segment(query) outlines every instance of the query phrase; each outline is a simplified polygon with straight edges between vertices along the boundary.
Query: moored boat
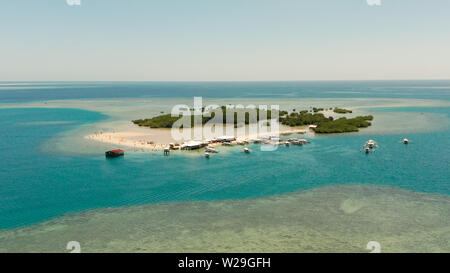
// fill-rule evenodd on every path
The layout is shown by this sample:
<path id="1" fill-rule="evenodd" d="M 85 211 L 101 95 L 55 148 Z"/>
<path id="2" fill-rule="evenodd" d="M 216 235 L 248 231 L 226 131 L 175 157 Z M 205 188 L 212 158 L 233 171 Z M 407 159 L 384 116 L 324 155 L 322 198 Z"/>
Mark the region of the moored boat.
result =
<path id="1" fill-rule="evenodd" d="M 371 149 L 378 146 L 377 142 L 375 142 L 375 141 L 371 139 L 369 140 L 365 143 L 365 147 L 367 147 Z"/>
<path id="2" fill-rule="evenodd" d="M 215 149 L 208 147 L 206 149 L 205 147 L 205 152 L 210 153 L 217 153 L 219 152 Z"/>
<path id="3" fill-rule="evenodd" d="M 112 150 L 105 152 L 105 156 L 109 158 L 113 158 L 117 157 L 124 156 L 124 151 L 120 149 L 114 149 L 116 150 Z"/>

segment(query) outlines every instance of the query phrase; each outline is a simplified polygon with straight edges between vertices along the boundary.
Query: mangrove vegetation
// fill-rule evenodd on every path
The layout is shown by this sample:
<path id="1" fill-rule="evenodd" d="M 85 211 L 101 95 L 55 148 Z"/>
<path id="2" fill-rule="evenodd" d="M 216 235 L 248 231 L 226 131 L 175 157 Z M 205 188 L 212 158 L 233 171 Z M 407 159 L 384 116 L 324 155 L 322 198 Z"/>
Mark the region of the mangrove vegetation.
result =
<path id="1" fill-rule="evenodd" d="M 374 116 L 359 116 L 351 118 L 343 117 L 339 118 L 327 117 L 321 112 L 324 108 L 313 108 L 312 111 L 304 110 L 297 112 L 295 110 L 291 112 L 283 111 L 278 112 L 279 122 L 284 125 L 293 127 L 296 126 L 315 125 L 313 129 L 316 133 L 323 134 L 335 133 L 356 132 L 361 128 L 365 128 L 370 126 Z M 215 122 L 225 124 L 233 123 L 235 127 L 246 125 L 267 119 L 271 119 L 273 111 L 256 109 L 256 114 L 251 115 L 249 109 L 241 108 L 228 108 L 222 105 L 221 107 L 207 111 L 203 108 L 201 118 L 196 119 L 194 115 L 185 116 L 184 118 L 190 118 L 190 124 L 192 127 L 197 120 L 198 123 L 201 119 L 202 126 L 203 125 L 215 118 L 218 114 L 222 115 L 216 118 Z M 154 128 L 172 128 L 175 122 L 184 116 L 173 116 L 170 114 L 163 114 L 152 118 L 133 120 L 132 122 L 139 126 Z M 340 114 L 351 113 L 353 111 L 335 107 L 333 111 Z M 234 117 L 228 121 L 227 115 L 232 114 Z M 238 115 L 243 118 L 238 124 Z"/>

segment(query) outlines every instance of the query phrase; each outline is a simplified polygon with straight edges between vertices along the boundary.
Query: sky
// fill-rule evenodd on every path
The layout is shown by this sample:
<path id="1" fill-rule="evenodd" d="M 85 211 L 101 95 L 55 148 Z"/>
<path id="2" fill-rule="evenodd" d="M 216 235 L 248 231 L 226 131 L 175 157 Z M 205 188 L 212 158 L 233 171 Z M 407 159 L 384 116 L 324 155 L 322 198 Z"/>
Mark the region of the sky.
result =
<path id="1" fill-rule="evenodd" d="M 265 81 L 421 79 L 450 79 L 450 0 L 381 0 L 381 6 L 368 5 L 366 0 L 130 0 L 80 0 L 82 5 L 68 5 L 66 0 L 0 0 L 0 81 Z"/>

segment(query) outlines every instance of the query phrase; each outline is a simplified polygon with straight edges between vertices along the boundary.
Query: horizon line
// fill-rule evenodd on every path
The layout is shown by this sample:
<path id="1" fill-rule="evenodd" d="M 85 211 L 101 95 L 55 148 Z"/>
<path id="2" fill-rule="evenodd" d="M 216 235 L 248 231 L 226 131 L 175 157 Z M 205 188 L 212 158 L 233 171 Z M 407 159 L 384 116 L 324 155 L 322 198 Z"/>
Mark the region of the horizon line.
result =
<path id="1" fill-rule="evenodd" d="M 60 82 L 74 82 L 85 83 L 89 82 L 106 83 L 159 83 L 190 83 L 188 82 L 197 83 L 202 82 L 206 83 L 211 82 L 209 83 L 240 82 L 244 83 L 259 82 L 353 82 L 363 82 L 386 81 L 450 81 L 450 78 L 445 79 L 443 78 L 437 78 L 435 79 L 364 79 L 358 80 L 354 79 L 328 80 L 327 79 L 321 80 L 0 80 L 0 83 L 27 83 Z"/>

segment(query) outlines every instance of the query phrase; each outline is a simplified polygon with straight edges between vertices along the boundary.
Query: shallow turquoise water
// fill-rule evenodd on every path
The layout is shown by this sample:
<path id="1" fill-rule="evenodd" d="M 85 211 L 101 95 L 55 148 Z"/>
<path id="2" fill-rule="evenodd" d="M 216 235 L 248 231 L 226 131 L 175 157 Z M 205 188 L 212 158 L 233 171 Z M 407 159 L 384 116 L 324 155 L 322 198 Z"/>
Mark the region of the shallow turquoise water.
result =
<path id="1" fill-rule="evenodd" d="M 83 124 L 97 121 L 107 117 L 98 113 L 72 109 L 0 109 L 0 148 L 3 152 L 0 167 L 0 229 L 11 228 L 43 221 L 66 213 L 98 208 L 170 201 L 234 199 L 271 195 L 332 184 L 357 183 L 395 186 L 416 191 L 445 194 L 450 194 L 449 169 L 450 133 L 448 129 L 432 133 L 410 134 L 406 136 L 414 141 L 407 146 L 399 143 L 404 135 L 373 135 L 381 147 L 374 153 L 366 155 L 360 152 L 362 144 L 367 140 L 367 136 L 349 135 L 315 137 L 310 145 L 303 147 L 280 147 L 276 152 L 263 152 L 253 146 L 254 153 L 246 155 L 237 148 L 231 152 L 219 154 L 208 160 L 200 156 L 176 156 L 164 157 L 160 154 L 130 153 L 123 158 L 108 161 L 103 155 L 93 156 L 70 156 L 46 153 L 41 150 L 40 144 L 56 134 Z M 450 108 L 408 108 L 403 110 L 423 112 L 438 112 L 449 117 Z"/>

